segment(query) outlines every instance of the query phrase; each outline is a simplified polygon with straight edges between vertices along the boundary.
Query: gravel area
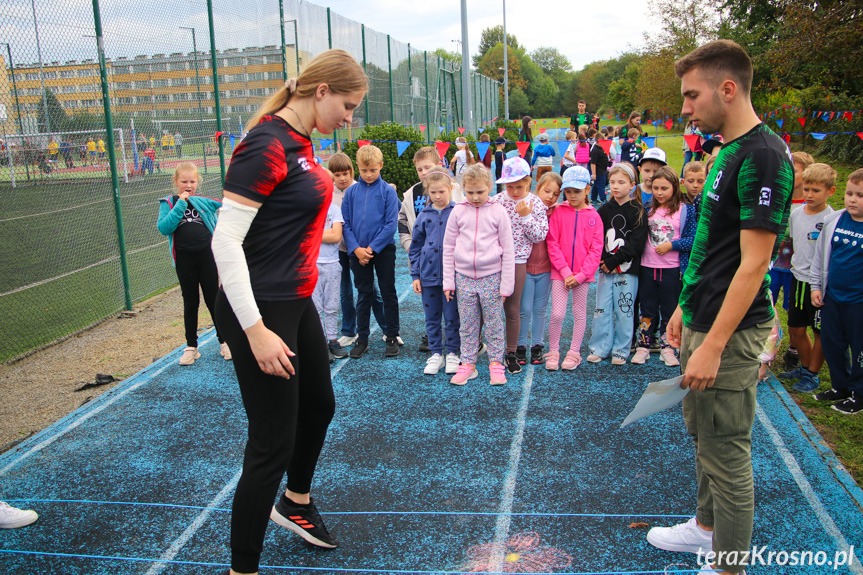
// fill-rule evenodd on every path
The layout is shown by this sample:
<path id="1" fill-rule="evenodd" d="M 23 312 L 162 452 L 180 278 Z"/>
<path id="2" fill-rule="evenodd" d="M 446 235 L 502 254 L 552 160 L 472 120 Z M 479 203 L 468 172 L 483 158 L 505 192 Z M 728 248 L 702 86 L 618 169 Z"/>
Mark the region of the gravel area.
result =
<path id="1" fill-rule="evenodd" d="M 127 378 L 178 347 L 184 345 L 183 310 L 180 289 L 176 287 L 134 305 L 135 315 L 131 317 L 117 316 L 71 338 L 13 363 L 0 366 L 0 452 L 7 450 L 22 440 L 50 425 L 95 397 L 118 384 L 114 383 L 75 392 L 84 382 L 94 382 L 96 374 L 108 374 L 120 379 Z M 212 326 L 211 317 L 201 297 L 202 304 L 199 313 L 199 330 Z"/>

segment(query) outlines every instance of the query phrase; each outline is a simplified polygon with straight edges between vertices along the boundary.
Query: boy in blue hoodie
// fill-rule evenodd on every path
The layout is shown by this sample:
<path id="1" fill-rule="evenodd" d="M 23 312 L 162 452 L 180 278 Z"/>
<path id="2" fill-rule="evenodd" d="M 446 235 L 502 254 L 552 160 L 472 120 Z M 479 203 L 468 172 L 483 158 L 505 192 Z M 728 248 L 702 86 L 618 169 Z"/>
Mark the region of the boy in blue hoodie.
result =
<path id="1" fill-rule="evenodd" d="M 396 254 L 395 241 L 400 203 L 395 190 L 381 178 L 380 173 L 383 166 L 383 156 L 380 149 L 372 145 L 365 145 L 358 150 L 356 159 L 361 179 L 346 190 L 342 205 L 342 212 L 344 220 L 343 233 L 358 295 L 356 313 L 358 337 L 350 353 L 350 358 L 359 359 L 367 350 L 370 331 L 370 315 L 372 302 L 374 298 L 374 281 L 376 275 L 383 303 L 386 328 L 386 357 L 399 355 L 399 317 L 398 298 L 395 286 L 395 264 Z"/>
<path id="2" fill-rule="evenodd" d="M 413 290 L 421 295 L 425 314 L 429 348 L 432 353 L 427 362 L 423 373 L 434 376 L 444 365 L 447 374 L 456 374 L 460 361 L 459 354 L 461 342 L 459 331 L 460 327 L 457 302 L 454 296 L 449 302 L 443 296 L 443 242 L 449 216 L 455 204 L 451 199 L 453 183 L 451 178 L 442 167 L 431 169 L 426 178 L 425 187 L 430 201 L 417 218 L 413 230 L 409 254 Z M 441 319 L 446 321 L 444 341 L 441 331 Z"/>

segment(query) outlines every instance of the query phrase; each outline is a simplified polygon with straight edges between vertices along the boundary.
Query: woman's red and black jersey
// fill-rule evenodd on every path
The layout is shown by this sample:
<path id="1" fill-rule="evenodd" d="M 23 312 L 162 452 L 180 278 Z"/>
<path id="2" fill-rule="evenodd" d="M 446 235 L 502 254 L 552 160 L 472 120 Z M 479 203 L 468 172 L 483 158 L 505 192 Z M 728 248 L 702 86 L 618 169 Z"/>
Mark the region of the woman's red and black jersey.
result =
<path id="1" fill-rule="evenodd" d="M 325 221 L 332 198 L 333 182 L 324 168 L 316 163 L 310 139 L 295 131 L 283 118 L 267 115 L 260 121 L 235 148 L 226 177 L 224 189 L 262 204 L 251 225 L 243 244 L 255 298 L 261 300 L 291 300 L 312 296 L 318 278 L 317 263 Z"/>

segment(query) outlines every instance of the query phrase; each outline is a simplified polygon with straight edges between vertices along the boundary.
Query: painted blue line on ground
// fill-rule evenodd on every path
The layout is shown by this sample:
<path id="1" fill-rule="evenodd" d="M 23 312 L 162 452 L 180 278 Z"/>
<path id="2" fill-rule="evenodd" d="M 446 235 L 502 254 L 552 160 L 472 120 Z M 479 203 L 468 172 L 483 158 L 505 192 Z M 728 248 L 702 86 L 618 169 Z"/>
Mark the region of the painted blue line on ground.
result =
<path id="1" fill-rule="evenodd" d="M 182 346 L 170 354 L 129 378 L 124 383 L 101 395 L 94 401 L 80 408 L 19 445 L 14 449 L 0 456 L 0 463 L 7 462 L 0 470 L 0 476 L 4 475 L 12 468 L 39 451 L 50 445 L 69 431 L 77 427 L 111 405 L 122 397 L 148 383 L 172 365 L 172 360 L 180 355 L 186 346 Z M 204 347 L 215 338 L 215 330 L 211 329 L 198 347 Z"/>

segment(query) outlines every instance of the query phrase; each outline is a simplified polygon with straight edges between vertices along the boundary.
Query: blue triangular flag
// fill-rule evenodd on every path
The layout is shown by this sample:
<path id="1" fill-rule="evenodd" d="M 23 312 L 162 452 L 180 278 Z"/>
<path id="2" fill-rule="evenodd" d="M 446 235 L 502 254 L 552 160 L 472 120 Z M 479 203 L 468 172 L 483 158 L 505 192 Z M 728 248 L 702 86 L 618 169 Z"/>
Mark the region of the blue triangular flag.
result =
<path id="1" fill-rule="evenodd" d="M 397 146 L 398 156 L 400 157 L 410 145 L 410 142 L 404 141 L 397 141 Z"/>
<path id="2" fill-rule="evenodd" d="M 444 130 L 444 126 L 439 126 L 439 133 L 442 134 L 443 134 Z"/>
<path id="3" fill-rule="evenodd" d="M 810 133 L 811 136 L 817 140 L 822 140 L 825 138 L 826 134 L 824 133 Z"/>
<path id="4" fill-rule="evenodd" d="M 334 140 L 332 139 L 325 139 L 321 138 L 320 141 L 321 150 L 327 149 L 328 148 L 333 144 Z"/>
<path id="5" fill-rule="evenodd" d="M 231 134 L 230 137 L 230 145 L 232 149 L 234 149 L 235 141 L 235 135 Z"/>
<path id="6" fill-rule="evenodd" d="M 656 137 L 643 137 L 642 140 L 648 147 L 648 148 L 652 148 L 656 146 L 655 145 Z"/>
<path id="7" fill-rule="evenodd" d="M 558 140 L 557 143 L 559 154 L 562 158 L 564 156 L 566 152 L 569 147 L 570 143 L 569 141 L 562 141 Z"/>
<path id="8" fill-rule="evenodd" d="M 785 120 L 779 119 L 775 121 L 780 129 L 781 128 L 782 128 L 784 121 Z"/>
<path id="9" fill-rule="evenodd" d="M 476 142 L 476 146 L 480 160 L 482 160 L 486 155 L 491 144 L 487 142 Z"/>
<path id="10" fill-rule="evenodd" d="M 655 121 L 650 122 L 654 127 L 658 127 L 659 122 L 657 120 L 653 120 Z"/>

